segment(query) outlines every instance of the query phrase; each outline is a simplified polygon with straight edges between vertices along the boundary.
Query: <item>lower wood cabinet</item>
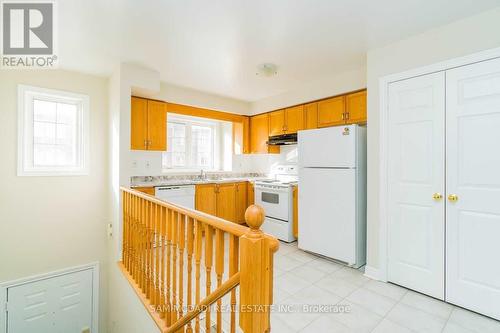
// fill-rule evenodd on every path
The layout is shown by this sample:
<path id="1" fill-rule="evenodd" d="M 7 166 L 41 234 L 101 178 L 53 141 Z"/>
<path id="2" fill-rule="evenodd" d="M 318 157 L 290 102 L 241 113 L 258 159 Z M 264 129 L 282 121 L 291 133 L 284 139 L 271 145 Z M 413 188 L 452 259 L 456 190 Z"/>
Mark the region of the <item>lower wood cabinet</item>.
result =
<path id="1" fill-rule="evenodd" d="M 155 188 L 153 187 L 135 187 L 132 189 L 151 195 L 155 195 Z"/>
<path id="2" fill-rule="evenodd" d="M 229 183 L 223 184 L 215 184 L 216 194 L 217 199 L 216 202 L 216 216 L 224 219 L 229 221 L 236 222 L 236 188 L 235 184 Z"/>
<path id="3" fill-rule="evenodd" d="M 215 184 L 199 184 L 201 185 L 196 185 L 195 190 L 195 209 L 203 212 L 208 214 L 216 216 L 217 213 L 216 208 L 217 196 L 215 186 Z"/>
<path id="4" fill-rule="evenodd" d="M 196 185 L 195 202 L 195 209 L 211 215 L 219 217 L 229 221 L 241 224 L 245 222 L 244 216 L 247 206 L 247 182 L 238 182 L 239 183 L 204 184 Z"/>
<path id="5" fill-rule="evenodd" d="M 247 208 L 255 203 L 255 198 L 254 185 L 252 182 L 248 182 L 247 185 Z"/>
<path id="6" fill-rule="evenodd" d="M 248 197 L 247 182 L 243 182 L 241 183 L 236 183 L 235 186 L 236 194 L 235 192 L 236 203 L 235 207 L 236 211 L 235 222 L 241 224 L 245 223 L 245 213 L 248 206 Z"/>

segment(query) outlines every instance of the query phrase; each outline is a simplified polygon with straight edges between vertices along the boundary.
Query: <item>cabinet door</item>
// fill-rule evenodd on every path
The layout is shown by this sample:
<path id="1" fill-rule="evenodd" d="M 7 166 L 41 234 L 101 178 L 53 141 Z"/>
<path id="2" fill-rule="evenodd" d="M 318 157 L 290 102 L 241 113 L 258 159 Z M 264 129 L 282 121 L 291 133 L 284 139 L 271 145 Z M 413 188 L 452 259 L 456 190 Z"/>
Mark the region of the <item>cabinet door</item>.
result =
<path id="1" fill-rule="evenodd" d="M 340 125 L 345 124 L 344 114 L 345 112 L 345 96 L 340 96 L 318 102 L 318 127 L 324 127 Z"/>
<path id="2" fill-rule="evenodd" d="M 305 118 L 305 129 L 316 129 L 318 126 L 318 103 L 309 103 L 304 106 Z"/>
<path id="3" fill-rule="evenodd" d="M 284 111 L 286 111 L 285 124 L 285 129 L 287 134 L 293 133 L 297 133 L 297 131 L 304 129 L 304 107 L 303 105 L 299 105 L 291 108 L 288 108 Z"/>
<path id="4" fill-rule="evenodd" d="M 132 189 L 151 195 L 155 195 L 155 188 L 153 187 L 136 187 Z"/>
<path id="5" fill-rule="evenodd" d="M 195 209 L 211 215 L 215 216 L 217 212 L 216 209 L 216 202 L 217 196 L 216 198 L 215 184 L 202 184 L 196 185 L 195 194 Z"/>
<path id="6" fill-rule="evenodd" d="M 225 184 L 217 184 L 217 203 L 216 208 L 217 216 L 223 219 L 234 222 L 236 221 L 236 187 L 234 183 L 229 183 Z"/>
<path id="7" fill-rule="evenodd" d="M 166 130 L 166 103 L 152 100 L 148 100 L 148 138 L 149 142 L 148 146 L 148 150 L 166 151 L 167 147 L 166 140 L 167 135 Z"/>
<path id="8" fill-rule="evenodd" d="M 254 204 L 255 200 L 254 185 L 252 182 L 248 182 L 247 185 L 247 207 L 248 207 Z"/>
<path id="9" fill-rule="evenodd" d="M 235 155 L 244 154 L 250 154 L 250 133 L 249 135 L 250 129 L 250 117 L 245 117 L 242 122 L 233 122 L 233 151 Z"/>
<path id="10" fill-rule="evenodd" d="M 269 113 L 269 136 L 272 136 L 281 135 L 285 133 L 285 110 L 277 110 L 279 111 L 274 111 Z"/>
<path id="11" fill-rule="evenodd" d="M 132 97 L 131 100 L 131 150 L 147 150 L 147 146 L 148 118 L 148 111 L 147 100 L 142 98 Z"/>
<path id="12" fill-rule="evenodd" d="M 268 146 L 267 143 L 269 136 L 269 113 L 259 115 L 253 116 L 250 119 L 250 151 L 252 154 L 267 153 L 279 153 L 279 146 Z"/>
<path id="13" fill-rule="evenodd" d="M 346 98 L 346 117 L 347 123 L 366 123 L 367 119 L 367 95 L 366 91 L 367 90 L 347 95 Z"/>
<path id="14" fill-rule="evenodd" d="M 298 238 L 298 187 L 296 186 L 294 186 L 293 191 L 293 233 L 294 237 Z"/>
<path id="15" fill-rule="evenodd" d="M 246 181 L 241 183 L 236 183 L 236 219 L 235 221 L 240 224 L 245 223 L 245 212 L 248 206 L 248 199 L 247 197 L 248 193 L 247 189 L 247 185 Z"/>

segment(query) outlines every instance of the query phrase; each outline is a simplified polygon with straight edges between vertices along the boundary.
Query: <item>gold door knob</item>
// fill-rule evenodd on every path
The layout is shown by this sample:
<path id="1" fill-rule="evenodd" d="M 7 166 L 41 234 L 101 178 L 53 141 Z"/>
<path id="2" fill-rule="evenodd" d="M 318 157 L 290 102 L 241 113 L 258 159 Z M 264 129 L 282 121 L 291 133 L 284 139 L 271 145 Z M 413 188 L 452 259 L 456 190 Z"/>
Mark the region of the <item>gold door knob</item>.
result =
<path id="1" fill-rule="evenodd" d="M 448 196 L 448 200 L 451 202 L 455 202 L 458 201 L 458 196 L 455 194 L 451 194 Z"/>
<path id="2" fill-rule="evenodd" d="M 436 201 L 438 201 L 442 199 L 443 197 L 444 196 L 440 193 L 437 193 L 437 192 L 433 194 L 433 199 Z"/>

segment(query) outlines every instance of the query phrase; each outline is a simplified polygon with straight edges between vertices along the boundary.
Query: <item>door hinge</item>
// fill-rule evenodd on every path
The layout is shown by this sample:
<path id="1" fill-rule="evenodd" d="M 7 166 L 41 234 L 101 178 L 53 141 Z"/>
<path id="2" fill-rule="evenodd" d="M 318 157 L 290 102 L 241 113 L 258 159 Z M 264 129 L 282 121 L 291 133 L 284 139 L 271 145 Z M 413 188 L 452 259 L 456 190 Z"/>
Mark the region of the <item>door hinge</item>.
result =
<path id="1" fill-rule="evenodd" d="M 4 305 L 4 311 L 6 312 L 10 311 L 9 310 L 8 302 L 5 302 Z"/>

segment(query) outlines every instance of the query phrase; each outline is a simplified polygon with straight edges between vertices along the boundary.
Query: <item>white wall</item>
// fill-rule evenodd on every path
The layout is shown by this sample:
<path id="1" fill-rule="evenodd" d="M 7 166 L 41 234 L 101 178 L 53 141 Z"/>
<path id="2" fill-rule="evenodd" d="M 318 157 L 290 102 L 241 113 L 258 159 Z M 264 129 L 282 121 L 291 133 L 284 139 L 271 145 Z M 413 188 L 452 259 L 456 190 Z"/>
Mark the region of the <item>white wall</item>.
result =
<path id="1" fill-rule="evenodd" d="M 101 262 L 100 291 L 100 322 L 101 332 L 106 332 L 107 266 L 107 247 L 106 224 L 110 222 L 108 162 L 108 136 L 107 79 L 99 77 L 59 70 L 27 71 L 10 71 L 2 70 L 0 76 L 0 147 L 1 155 L 0 170 L 2 190 L 0 194 L 0 278 L 1 282 L 97 261 Z M 17 177 L 17 87 L 18 83 L 85 94 L 90 97 L 90 174 L 85 176 L 35 177 Z"/>
<path id="2" fill-rule="evenodd" d="M 500 46 L 500 8 L 464 19 L 426 32 L 379 49 L 375 49 L 368 52 L 367 65 L 368 93 L 368 236 L 368 250 L 367 265 L 376 270 L 379 266 L 379 200 L 379 104 L 380 100 L 379 91 L 379 79 L 384 76 L 427 65 L 484 50 Z"/>
<path id="3" fill-rule="evenodd" d="M 352 91 L 362 89 L 366 87 L 366 68 L 361 68 L 344 72 L 337 75 L 310 82 L 306 82 L 302 84 L 294 89 L 281 94 L 269 97 L 252 103 L 251 108 L 251 114 L 257 114 L 299 104 L 333 96 Z"/>

